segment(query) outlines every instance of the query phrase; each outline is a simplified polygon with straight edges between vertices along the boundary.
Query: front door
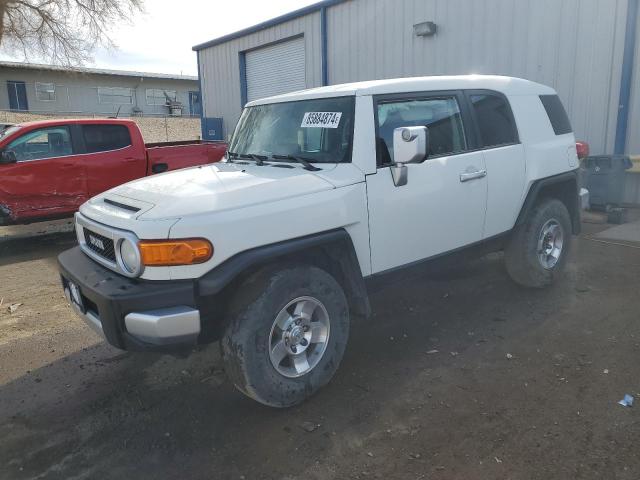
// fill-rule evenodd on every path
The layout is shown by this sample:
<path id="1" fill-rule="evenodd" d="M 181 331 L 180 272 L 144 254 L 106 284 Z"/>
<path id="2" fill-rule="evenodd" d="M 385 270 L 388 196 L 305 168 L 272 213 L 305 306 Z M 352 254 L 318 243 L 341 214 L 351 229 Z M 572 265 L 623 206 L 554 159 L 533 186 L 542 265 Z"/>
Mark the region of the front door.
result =
<path id="1" fill-rule="evenodd" d="M 54 126 L 26 132 L 7 144 L 6 150 L 15 152 L 17 163 L 0 165 L 0 203 L 6 204 L 14 215 L 22 219 L 48 217 L 73 213 L 87 198 L 86 182 L 84 166 L 80 157 L 75 154 L 69 128 L 65 126 Z"/>
<path id="2" fill-rule="evenodd" d="M 468 114 L 461 111 L 465 98 L 459 92 L 438 94 L 393 96 L 376 98 L 376 133 L 378 164 L 377 173 L 366 177 L 369 207 L 372 272 L 377 273 L 438 255 L 482 240 L 487 200 L 487 184 L 484 158 L 482 151 L 469 151 L 468 131 L 464 127 L 470 124 Z M 405 126 L 428 126 L 430 141 L 429 157 L 423 163 L 408 165 L 408 184 L 395 187 L 390 170 L 390 164 L 393 159 L 393 130 Z"/>
<path id="3" fill-rule="evenodd" d="M 28 105 L 25 82 L 21 81 L 7 81 L 7 89 L 9 100 L 9 106 L 10 110 L 17 111 L 28 111 Z"/>

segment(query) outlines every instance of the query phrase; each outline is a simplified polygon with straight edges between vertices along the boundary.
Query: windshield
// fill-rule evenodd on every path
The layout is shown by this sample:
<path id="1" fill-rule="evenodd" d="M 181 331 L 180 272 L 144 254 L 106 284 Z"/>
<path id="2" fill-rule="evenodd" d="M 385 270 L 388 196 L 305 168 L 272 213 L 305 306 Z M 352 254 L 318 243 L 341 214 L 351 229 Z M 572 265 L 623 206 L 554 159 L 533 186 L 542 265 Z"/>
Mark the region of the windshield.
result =
<path id="1" fill-rule="evenodd" d="M 289 156 L 303 157 L 310 162 L 327 163 L 351 162 L 351 147 L 353 131 L 354 105 L 354 97 L 350 97 L 327 98 L 261 105 L 245 108 L 237 125 L 229 147 L 230 155 L 261 155 L 273 160 L 272 156 L 282 157 Z"/>
<path id="2" fill-rule="evenodd" d="M 2 139 L 12 134 L 20 129 L 20 127 L 18 126 L 11 126 L 3 130 L 0 130 L 0 139 Z"/>

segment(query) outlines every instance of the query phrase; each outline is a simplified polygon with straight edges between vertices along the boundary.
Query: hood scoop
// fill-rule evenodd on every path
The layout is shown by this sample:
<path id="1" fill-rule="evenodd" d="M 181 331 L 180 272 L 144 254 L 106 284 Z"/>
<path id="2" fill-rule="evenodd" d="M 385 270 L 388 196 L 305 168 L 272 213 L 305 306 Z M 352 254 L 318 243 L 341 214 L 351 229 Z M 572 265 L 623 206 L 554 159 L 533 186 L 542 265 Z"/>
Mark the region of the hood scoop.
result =
<path id="1" fill-rule="evenodd" d="M 104 198 L 104 203 L 130 212 L 135 213 L 139 212 L 142 209 L 140 208 L 113 200 L 108 198 Z"/>

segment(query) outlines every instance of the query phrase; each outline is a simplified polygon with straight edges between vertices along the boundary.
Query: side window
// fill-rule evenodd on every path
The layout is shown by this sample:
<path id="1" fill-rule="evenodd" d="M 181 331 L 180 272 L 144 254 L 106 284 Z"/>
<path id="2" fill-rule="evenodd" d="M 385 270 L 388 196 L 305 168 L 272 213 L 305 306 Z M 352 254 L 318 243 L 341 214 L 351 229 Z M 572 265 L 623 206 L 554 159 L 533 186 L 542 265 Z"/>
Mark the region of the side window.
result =
<path id="1" fill-rule="evenodd" d="M 488 148 L 518 143 L 518 138 L 517 129 L 515 124 L 510 106 L 505 98 L 499 95 L 485 94 L 473 94 L 469 96 L 475 112 L 483 146 Z"/>
<path id="2" fill-rule="evenodd" d="M 541 95 L 540 99 L 544 107 L 556 135 L 561 135 L 571 133 L 573 130 L 569 119 L 565 109 L 561 101 L 557 95 Z"/>
<path id="3" fill-rule="evenodd" d="M 127 127 L 123 125 L 97 125 L 83 125 L 82 129 L 87 153 L 93 153 L 109 151 L 120 149 L 131 145 L 131 139 L 129 131 Z"/>
<path id="4" fill-rule="evenodd" d="M 29 132 L 21 136 L 10 143 L 6 149 L 15 152 L 18 162 L 68 156 L 73 154 L 71 139 L 69 129 L 61 126 L 40 129 Z"/>
<path id="5" fill-rule="evenodd" d="M 403 100 L 378 103 L 377 110 L 378 131 L 377 136 L 378 165 L 385 165 L 393 162 L 393 133 L 396 128 L 411 126 L 425 126 L 429 128 L 430 147 L 429 156 L 447 155 L 461 152 L 466 149 L 466 142 L 459 105 L 455 97 L 443 97 L 439 98 Z"/>

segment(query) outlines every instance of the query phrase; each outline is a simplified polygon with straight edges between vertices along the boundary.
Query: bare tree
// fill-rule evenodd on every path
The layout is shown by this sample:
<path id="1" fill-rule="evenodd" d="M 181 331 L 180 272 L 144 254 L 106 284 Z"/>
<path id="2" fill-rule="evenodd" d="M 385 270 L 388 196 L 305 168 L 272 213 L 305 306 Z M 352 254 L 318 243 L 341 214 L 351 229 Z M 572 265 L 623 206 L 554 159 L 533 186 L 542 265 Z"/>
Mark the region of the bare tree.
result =
<path id="1" fill-rule="evenodd" d="M 72 66 L 83 65 L 90 57 L 97 47 L 113 48 L 115 45 L 109 34 L 111 27 L 120 22 L 130 22 L 132 17 L 143 10 L 143 0 L 0 0 L 0 49 L 13 56 L 23 56 L 26 60 L 34 57 L 41 58 L 53 64 Z"/>

